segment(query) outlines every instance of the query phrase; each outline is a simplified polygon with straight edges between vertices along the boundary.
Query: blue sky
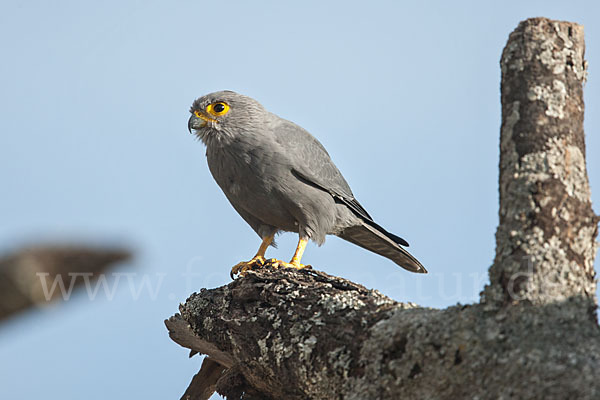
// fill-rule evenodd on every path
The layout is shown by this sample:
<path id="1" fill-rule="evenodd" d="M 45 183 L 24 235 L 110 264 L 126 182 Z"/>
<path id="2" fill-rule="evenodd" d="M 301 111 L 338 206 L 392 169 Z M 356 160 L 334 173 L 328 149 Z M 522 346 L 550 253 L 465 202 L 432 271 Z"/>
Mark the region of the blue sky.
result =
<path id="1" fill-rule="evenodd" d="M 169 340 L 163 322 L 191 292 L 228 283 L 230 266 L 253 255 L 260 243 L 256 235 L 232 209 L 208 172 L 203 145 L 187 133 L 188 108 L 195 98 L 216 90 L 231 89 L 258 99 L 270 110 L 301 125 L 321 140 L 350 184 L 357 198 L 380 224 L 411 242 L 411 250 L 431 272 L 427 275 L 409 274 L 388 260 L 332 237 L 321 247 L 310 244 L 302 260 L 329 273 L 351 279 L 399 300 L 435 307 L 476 301 L 494 256 L 494 233 L 497 226 L 500 54 L 510 32 L 525 18 L 543 16 L 585 24 L 589 78 L 585 88 L 588 171 L 596 204 L 600 185 L 600 96 L 600 8 L 595 2 L 559 1 L 453 2 L 288 2 L 32 1 L 2 3 L 0 15 L 0 113 L 3 129 L 0 139 L 0 179 L 3 189 L 0 213 L 0 251 L 39 241 L 75 241 L 127 244 L 137 251 L 136 261 L 114 271 L 122 276 L 108 281 L 115 293 L 100 292 L 93 300 L 82 291 L 65 304 L 31 312 L 0 326 L 0 398 L 98 399 L 115 398 L 178 398 L 199 366 L 200 358 L 187 359 L 187 352 Z M 267 255 L 288 259 L 293 251 L 297 236 L 287 233 Z"/>

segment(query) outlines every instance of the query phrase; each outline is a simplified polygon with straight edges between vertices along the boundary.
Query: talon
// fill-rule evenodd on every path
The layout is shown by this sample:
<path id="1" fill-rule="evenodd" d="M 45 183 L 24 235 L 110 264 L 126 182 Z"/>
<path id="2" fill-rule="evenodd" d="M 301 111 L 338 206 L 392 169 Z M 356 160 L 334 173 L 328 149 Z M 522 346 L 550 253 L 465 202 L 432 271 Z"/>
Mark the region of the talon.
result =
<path id="1" fill-rule="evenodd" d="M 274 269 L 283 268 L 293 268 L 297 270 L 306 269 L 312 269 L 311 265 L 305 265 L 300 263 L 301 258 L 306 246 L 308 239 L 300 237 L 297 247 L 292 259 L 289 263 L 274 258 L 266 259 L 263 257 L 268 247 L 273 241 L 273 235 L 270 235 L 263 238 L 263 241 L 257 253 L 253 259 L 247 262 L 241 262 L 237 264 L 231 269 L 230 276 L 233 280 L 235 275 L 244 276 L 247 271 L 255 269 L 258 267 L 269 267 Z"/>
<path id="2" fill-rule="evenodd" d="M 288 264 L 288 267 L 294 268 L 298 270 L 309 268 L 309 269 L 312 268 L 310 265 L 306 265 L 299 263 L 293 263 L 293 262 Z"/>
<path id="3" fill-rule="evenodd" d="M 300 263 L 296 261 L 296 262 L 293 261 L 289 263 L 279 260 L 275 260 L 274 262 L 269 265 L 271 267 L 275 269 L 282 268 L 293 268 L 297 270 L 299 270 L 307 268 L 311 269 L 312 267 L 309 265 L 305 265 Z"/>
<path id="4" fill-rule="evenodd" d="M 241 262 L 232 267 L 230 274 L 231 279 L 234 279 L 234 276 L 238 274 L 243 277 L 247 271 L 250 270 L 255 269 L 255 267 L 261 267 L 265 265 L 265 260 L 263 256 L 257 255 L 251 260 L 247 262 Z"/>

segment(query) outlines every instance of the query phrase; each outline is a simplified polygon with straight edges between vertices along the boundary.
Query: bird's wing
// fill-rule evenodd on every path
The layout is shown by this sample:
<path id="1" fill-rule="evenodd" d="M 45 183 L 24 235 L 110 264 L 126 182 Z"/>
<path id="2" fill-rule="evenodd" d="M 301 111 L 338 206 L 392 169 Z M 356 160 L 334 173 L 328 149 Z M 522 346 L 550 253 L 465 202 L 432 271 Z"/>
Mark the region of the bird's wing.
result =
<path id="1" fill-rule="evenodd" d="M 328 153 L 321 143 L 307 131 L 292 122 L 282 119 L 276 130 L 276 138 L 284 148 L 290 149 L 286 155 L 290 157 L 291 171 L 299 180 L 327 192 L 339 203 L 346 205 L 353 213 L 367 224 L 387 235 L 393 242 L 406 246 L 410 246 L 405 240 L 387 231 L 375 222 L 365 209 L 355 198 L 348 184 L 331 159 Z"/>
<path id="2" fill-rule="evenodd" d="M 305 168 L 292 168 L 292 174 L 302 181 L 308 184 L 316 187 L 331 194 L 334 199 L 339 202 L 344 204 L 360 217 L 367 220 L 372 221 L 372 219 L 368 213 L 352 195 L 348 195 L 347 192 L 341 190 L 337 190 L 333 187 L 328 185 Z"/>
<path id="3" fill-rule="evenodd" d="M 276 130 L 276 137 L 282 146 L 290 150 L 286 156 L 291 158 L 292 172 L 298 179 L 329 193 L 338 201 L 346 205 L 355 213 L 361 217 L 372 221 L 371 217 L 355 198 L 348 184 L 331 159 L 327 151 L 319 141 L 304 129 L 287 120 L 282 120 Z"/>

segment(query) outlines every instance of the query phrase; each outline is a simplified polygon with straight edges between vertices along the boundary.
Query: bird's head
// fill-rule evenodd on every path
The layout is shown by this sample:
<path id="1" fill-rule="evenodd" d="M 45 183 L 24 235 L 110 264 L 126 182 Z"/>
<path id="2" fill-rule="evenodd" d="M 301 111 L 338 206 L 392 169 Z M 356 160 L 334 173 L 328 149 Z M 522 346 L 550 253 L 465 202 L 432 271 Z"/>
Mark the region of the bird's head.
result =
<path id="1" fill-rule="evenodd" d="M 207 145 L 214 140 L 220 141 L 234 138 L 235 136 L 239 135 L 261 123 L 266 113 L 262 105 L 252 98 L 242 95 L 232 91 L 220 91 L 205 95 L 195 100 L 190 109 L 191 116 L 188 121 L 188 130 L 194 133 Z"/>

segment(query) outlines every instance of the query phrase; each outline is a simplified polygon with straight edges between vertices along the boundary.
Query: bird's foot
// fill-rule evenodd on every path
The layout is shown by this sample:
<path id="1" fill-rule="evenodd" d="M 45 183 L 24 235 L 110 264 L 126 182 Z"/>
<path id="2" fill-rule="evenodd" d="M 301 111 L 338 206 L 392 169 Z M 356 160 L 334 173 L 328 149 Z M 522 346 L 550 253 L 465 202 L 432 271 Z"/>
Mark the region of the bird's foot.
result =
<path id="1" fill-rule="evenodd" d="M 255 256 L 253 259 L 247 262 L 241 262 L 237 264 L 231 269 L 230 276 L 233 280 L 235 275 L 239 274 L 240 276 L 244 276 L 247 271 L 250 270 L 262 267 L 265 265 L 266 261 L 264 257 L 260 256 Z"/>
<path id="2" fill-rule="evenodd" d="M 290 263 L 275 259 L 267 259 L 265 265 L 267 266 L 275 269 L 284 268 L 293 268 L 298 270 L 305 269 L 305 268 L 312 269 L 312 265 L 305 265 L 293 260 Z"/>

